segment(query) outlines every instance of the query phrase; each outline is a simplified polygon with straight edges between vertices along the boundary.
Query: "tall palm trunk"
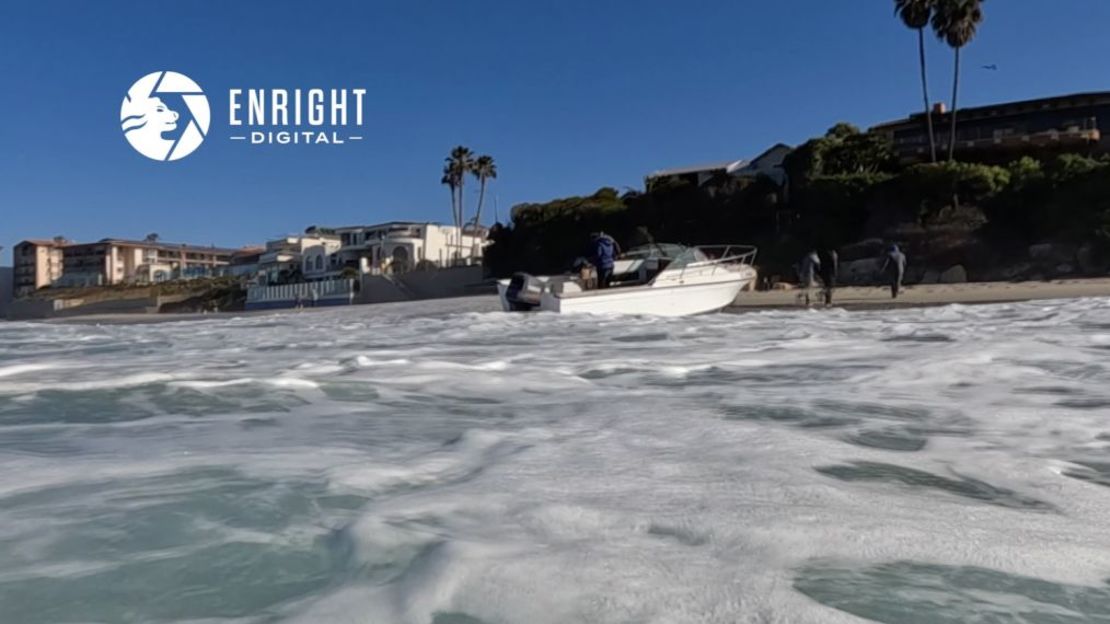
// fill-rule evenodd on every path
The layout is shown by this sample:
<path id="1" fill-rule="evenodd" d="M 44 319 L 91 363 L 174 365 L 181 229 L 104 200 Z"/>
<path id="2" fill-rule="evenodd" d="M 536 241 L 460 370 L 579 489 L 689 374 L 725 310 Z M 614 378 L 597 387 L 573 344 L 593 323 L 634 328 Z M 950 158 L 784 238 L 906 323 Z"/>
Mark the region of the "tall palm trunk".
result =
<path id="1" fill-rule="evenodd" d="M 464 208 L 464 186 L 465 172 L 460 174 L 459 186 L 458 190 L 459 194 L 457 225 L 458 238 L 456 242 L 457 247 L 453 253 L 460 254 L 463 238 L 462 232 L 464 224 L 465 209 Z"/>
<path id="2" fill-rule="evenodd" d="M 931 162 L 936 163 L 937 159 L 936 139 L 933 122 L 931 104 L 929 100 L 927 78 L 925 45 L 924 28 L 918 29 L 919 35 L 919 49 L 921 78 L 925 111 L 931 158 Z"/>
<path id="3" fill-rule="evenodd" d="M 457 225 L 457 216 L 458 212 L 457 205 L 458 202 L 457 197 L 457 187 L 453 183 L 450 187 L 451 194 L 452 212 L 452 222 Z"/>
<path id="4" fill-rule="evenodd" d="M 483 176 L 480 180 L 480 190 L 476 212 L 475 223 L 476 226 L 480 225 L 480 219 L 482 211 L 486 186 L 486 180 Z"/>
<path id="5" fill-rule="evenodd" d="M 954 47 L 955 53 L 954 73 L 952 99 L 951 122 L 949 142 L 949 148 L 948 161 L 954 160 L 954 153 L 956 145 L 957 115 L 957 102 L 960 72 L 960 55 L 961 47 Z"/>

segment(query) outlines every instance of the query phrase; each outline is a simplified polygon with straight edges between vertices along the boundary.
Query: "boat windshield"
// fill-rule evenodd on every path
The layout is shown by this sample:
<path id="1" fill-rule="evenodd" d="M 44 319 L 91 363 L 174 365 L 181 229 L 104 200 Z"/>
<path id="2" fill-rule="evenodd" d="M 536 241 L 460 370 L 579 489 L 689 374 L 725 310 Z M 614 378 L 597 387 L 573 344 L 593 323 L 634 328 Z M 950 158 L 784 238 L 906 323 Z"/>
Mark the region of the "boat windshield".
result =
<path id="1" fill-rule="evenodd" d="M 667 259 L 674 259 L 679 257 L 689 249 L 683 245 L 667 243 L 651 243 L 632 248 L 623 254 L 622 257 L 628 259 L 654 259 L 658 258 Z"/>
<path id="2" fill-rule="evenodd" d="M 682 268 L 688 265 L 709 260 L 710 258 L 699 248 L 693 246 L 688 248 L 683 248 L 682 252 L 674 258 L 668 266 L 668 269 Z"/>

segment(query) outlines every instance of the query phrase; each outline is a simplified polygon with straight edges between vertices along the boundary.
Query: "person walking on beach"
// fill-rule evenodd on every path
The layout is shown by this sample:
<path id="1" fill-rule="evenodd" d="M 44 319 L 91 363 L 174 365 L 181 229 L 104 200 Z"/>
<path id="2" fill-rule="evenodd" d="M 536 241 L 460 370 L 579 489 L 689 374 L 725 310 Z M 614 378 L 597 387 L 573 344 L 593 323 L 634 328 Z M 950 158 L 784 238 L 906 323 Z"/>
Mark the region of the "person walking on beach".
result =
<path id="1" fill-rule="evenodd" d="M 620 247 L 612 237 L 603 232 L 598 232 L 593 235 L 593 261 L 597 274 L 597 288 L 602 289 L 609 288 L 612 279 L 615 260 L 620 251 Z"/>
<path id="2" fill-rule="evenodd" d="M 821 267 L 821 261 L 816 250 L 812 250 L 800 260 L 798 266 L 799 286 L 802 290 L 806 308 L 811 305 L 811 293 L 815 281 L 816 271 Z"/>
<path id="3" fill-rule="evenodd" d="M 825 256 L 821 261 L 821 274 L 824 285 L 824 297 L 826 306 L 832 306 L 833 293 L 837 283 L 839 261 L 838 252 L 834 249 L 830 249 L 826 251 Z"/>
<path id="4" fill-rule="evenodd" d="M 906 263 L 906 257 L 900 250 L 897 244 L 892 244 L 889 249 L 886 255 L 880 272 L 885 273 L 888 277 L 891 290 L 892 298 L 896 298 L 900 294 Z"/>

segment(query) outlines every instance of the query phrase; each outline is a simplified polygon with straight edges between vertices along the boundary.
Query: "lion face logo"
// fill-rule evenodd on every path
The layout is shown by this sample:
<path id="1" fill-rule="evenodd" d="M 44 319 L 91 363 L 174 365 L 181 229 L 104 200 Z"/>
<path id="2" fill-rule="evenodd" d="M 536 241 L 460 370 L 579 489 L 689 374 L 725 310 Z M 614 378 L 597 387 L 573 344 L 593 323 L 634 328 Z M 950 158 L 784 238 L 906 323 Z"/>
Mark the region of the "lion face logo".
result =
<path id="1" fill-rule="evenodd" d="M 195 151 L 203 141 L 209 128 L 210 112 L 208 101 L 199 85 L 185 75 L 170 71 L 149 73 L 134 83 L 123 100 L 120 115 L 121 128 L 130 145 L 141 154 L 154 160 L 165 161 L 178 160 Z M 179 115 L 163 98 L 179 98 L 191 117 L 183 131 L 177 134 Z"/>

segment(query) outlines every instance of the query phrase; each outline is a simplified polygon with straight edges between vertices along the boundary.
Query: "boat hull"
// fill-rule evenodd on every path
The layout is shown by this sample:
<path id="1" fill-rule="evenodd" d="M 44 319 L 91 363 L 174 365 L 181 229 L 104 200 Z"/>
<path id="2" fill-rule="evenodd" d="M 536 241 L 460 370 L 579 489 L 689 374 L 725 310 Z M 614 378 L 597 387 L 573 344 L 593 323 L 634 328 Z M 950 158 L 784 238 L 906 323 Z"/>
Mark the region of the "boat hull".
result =
<path id="1" fill-rule="evenodd" d="M 732 304 L 741 291 L 755 282 L 756 275 L 754 270 L 732 272 L 721 279 L 709 282 L 618 288 L 589 291 L 568 296 L 562 296 L 548 292 L 543 294 L 534 310 L 561 313 L 618 314 L 636 314 L 672 317 L 706 313 L 718 311 Z M 506 296 L 509 283 L 505 280 L 498 283 L 498 291 L 503 309 L 507 311 L 520 310 Z"/>

